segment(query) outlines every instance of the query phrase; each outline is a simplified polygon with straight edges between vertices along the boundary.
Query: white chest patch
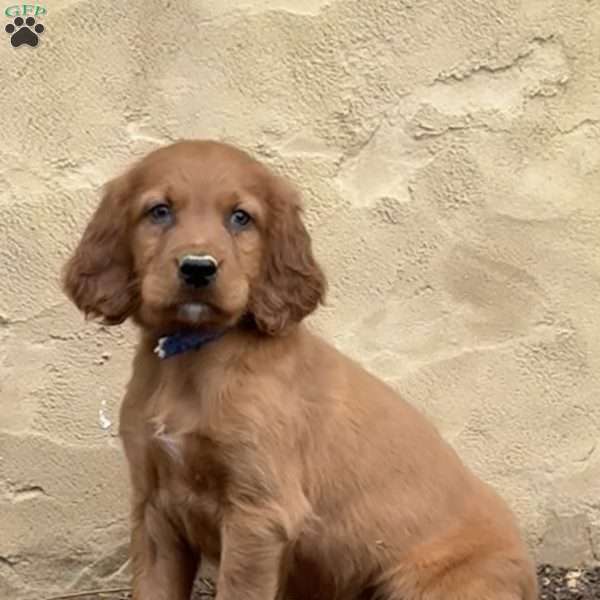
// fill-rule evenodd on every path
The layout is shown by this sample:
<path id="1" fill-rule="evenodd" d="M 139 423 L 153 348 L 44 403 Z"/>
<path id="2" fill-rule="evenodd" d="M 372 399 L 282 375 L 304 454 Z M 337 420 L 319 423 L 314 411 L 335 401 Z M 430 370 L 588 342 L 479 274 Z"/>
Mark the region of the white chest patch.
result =
<path id="1" fill-rule="evenodd" d="M 164 423 L 154 423 L 155 427 L 154 438 L 158 441 L 160 445 L 171 458 L 172 459 L 177 462 L 182 462 L 182 440 L 175 434 L 169 434 Z"/>

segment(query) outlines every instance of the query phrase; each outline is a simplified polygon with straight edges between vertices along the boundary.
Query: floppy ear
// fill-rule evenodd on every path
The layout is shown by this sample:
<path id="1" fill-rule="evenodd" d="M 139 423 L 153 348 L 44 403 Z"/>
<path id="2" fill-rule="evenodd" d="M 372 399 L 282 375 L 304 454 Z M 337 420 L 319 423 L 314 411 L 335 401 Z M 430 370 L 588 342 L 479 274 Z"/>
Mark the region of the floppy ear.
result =
<path id="1" fill-rule="evenodd" d="M 103 198 L 87 226 L 79 243 L 73 254 L 66 264 L 63 276 L 63 287 L 66 294 L 79 309 L 88 317 L 100 317 L 104 323 L 109 325 L 121 323 L 132 313 L 138 303 L 138 293 L 133 270 L 133 261 L 128 240 L 128 221 L 126 211 L 127 189 L 124 176 L 107 183 L 105 187 Z"/>
<path id="2" fill-rule="evenodd" d="M 298 194 L 287 182 L 274 176 L 271 183 L 269 226 L 265 233 L 266 237 L 261 274 L 251 291 L 250 302 L 250 311 L 258 328 L 265 333 L 274 335 L 284 330 L 289 323 L 297 323 L 316 309 L 319 304 L 323 301 L 326 289 L 326 282 L 323 272 L 313 257 L 311 239 L 301 219 L 301 207 Z"/>

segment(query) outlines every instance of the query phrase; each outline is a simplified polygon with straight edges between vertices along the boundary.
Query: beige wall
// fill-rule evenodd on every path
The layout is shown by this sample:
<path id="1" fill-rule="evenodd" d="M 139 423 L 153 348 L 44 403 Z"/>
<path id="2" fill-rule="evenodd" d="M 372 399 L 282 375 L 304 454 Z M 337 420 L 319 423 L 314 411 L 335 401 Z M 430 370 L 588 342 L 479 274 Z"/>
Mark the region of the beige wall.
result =
<path id="1" fill-rule="evenodd" d="M 183 136 L 218 137 L 238 143 L 289 174 L 302 188 L 317 249 L 332 283 L 328 306 L 313 322 L 339 345 L 394 385 L 435 420 L 472 468 L 496 485 L 515 508 L 540 559 L 572 564 L 600 556 L 600 77 L 600 6 L 597 1 L 565 0 L 232 0 L 123 2 L 50 1 L 42 41 L 38 48 L 11 48 L 2 25 L 0 103 L 3 126 L 0 157 L 0 599 L 40 598 L 41 593 L 115 583 L 124 578 L 127 485 L 116 430 L 119 398 L 128 373 L 133 337 L 130 329 L 104 329 L 84 321 L 57 289 L 58 271 L 97 200 L 98 187 L 125 164 L 155 146 Z M 99 410 L 113 425 L 100 428 Z"/>

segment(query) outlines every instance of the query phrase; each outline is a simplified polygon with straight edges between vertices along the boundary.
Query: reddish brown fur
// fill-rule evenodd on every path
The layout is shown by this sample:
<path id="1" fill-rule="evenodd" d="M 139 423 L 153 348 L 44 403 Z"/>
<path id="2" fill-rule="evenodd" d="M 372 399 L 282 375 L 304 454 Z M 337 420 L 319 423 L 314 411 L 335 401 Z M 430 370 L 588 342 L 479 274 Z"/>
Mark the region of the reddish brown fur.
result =
<path id="1" fill-rule="evenodd" d="M 81 311 L 117 324 L 130 316 L 143 332 L 121 411 L 121 433 L 129 463 L 133 492 L 132 551 L 135 600 L 187 600 L 201 554 L 219 561 L 218 600 L 271 600 L 288 597 L 298 600 L 535 600 L 536 586 L 533 568 L 510 510 L 496 494 L 469 471 L 423 416 L 386 385 L 312 333 L 300 322 L 319 305 L 325 290 L 325 279 L 313 257 L 309 237 L 300 218 L 300 202 L 291 187 L 238 149 L 212 142 L 183 142 L 155 151 L 110 185 L 65 271 L 65 290 Z M 222 338 L 196 350 L 160 361 L 153 352 L 158 336 L 185 324 L 176 308 L 192 298 L 177 281 L 175 257 L 190 250 L 209 252 L 223 264 L 213 287 L 195 292 L 194 299 L 209 307 L 196 328 L 230 328 Z M 143 210 L 152 199 L 168 197 L 175 207 L 176 222 L 167 228 L 148 222 Z M 256 220 L 247 230 L 233 233 L 224 226 L 229 213 L 241 202 Z"/>

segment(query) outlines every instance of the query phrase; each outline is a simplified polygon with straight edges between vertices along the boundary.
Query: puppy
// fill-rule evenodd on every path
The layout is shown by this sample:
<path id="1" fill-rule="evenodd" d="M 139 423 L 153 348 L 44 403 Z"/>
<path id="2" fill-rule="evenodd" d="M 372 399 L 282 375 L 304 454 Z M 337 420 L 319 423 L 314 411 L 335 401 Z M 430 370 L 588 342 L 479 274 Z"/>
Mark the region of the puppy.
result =
<path id="1" fill-rule="evenodd" d="M 65 269 L 63 288 L 80 311 L 114 326 L 129 318 L 139 326 L 140 340 L 120 415 L 120 430 L 131 475 L 133 588 L 135 600 L 188 600 L 202 555 L 218 563 L 217 600 L 534 600 L 537 596 L 534 569 L 508 506 L 467 468 L 429 422 L 388 386 L 308 330 L 302 322 L 322 302 L 327 282 L 314 258 L 297 194 L 287 182 L 237 148 L 211 141 L 183 141 L 152 152 L 107 186 L 103 198 Z"/>

